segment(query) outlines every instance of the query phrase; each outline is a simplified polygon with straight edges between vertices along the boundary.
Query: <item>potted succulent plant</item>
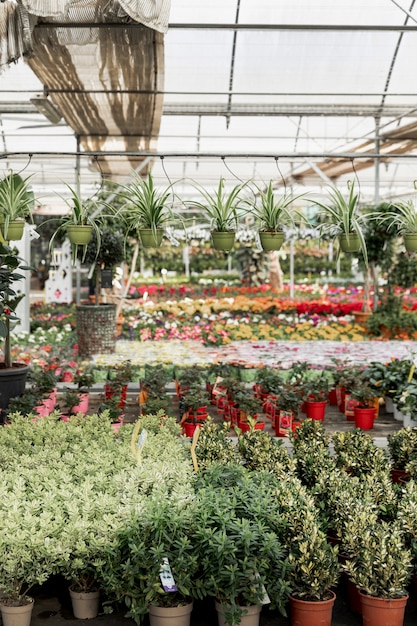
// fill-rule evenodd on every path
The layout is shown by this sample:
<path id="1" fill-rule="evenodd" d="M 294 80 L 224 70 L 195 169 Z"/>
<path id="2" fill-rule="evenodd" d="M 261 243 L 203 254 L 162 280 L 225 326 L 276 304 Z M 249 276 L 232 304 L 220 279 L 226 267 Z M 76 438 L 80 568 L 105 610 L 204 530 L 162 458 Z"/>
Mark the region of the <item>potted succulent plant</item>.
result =
<path id="1" fill-rule="evenodd" d="M 214 249 L 229 251 L 232 249 L 239 220 L 239 211 L 244 203 L 240 195 L 248 183 L 242 183 L 233 187 L 230 191 L 226 191 L 225 186 L 225 179 L 221 177 L 216 191 L 210 192 L 197 184 L 194 185 L 203 197 L 202 202 L 194 200 L 188 203 L 193 206 L 201 209 L 208 220 L 211 231 L 211 235 Z"/>
<path id="2" fill-rule="evenodd" d="M 285 193 L 278 198 L 274 195 L 273 181 L 271 180 L 265 190 L 256 184 L 255 201 L 245 201 L 251 207 L 251 214 L 254 218 L 259 230 L 259 235 L 262 248 L 267 251 L 280 249 L 284 241 L 285 235 L 283 230 L 284 226 L 293 227 L 304 220 L 303 214 L 293 208 L 294 202 L 306 194 L 300 194 L 295 196 L 291 193 Z"/>
<path id="3" fill-rule="evenodd" d="M 366 243 L 364 233 L 367 217 L 359 211 L 359 194 L 355 192 L 354 183 L 349 180 L 348 185 L 349 194 L 347 198 L 335 187 L 330 187 L 329 192 L 330 198 L 328 204 L 314 199 L 314 203 L 320 208 L 319 217 L 320 222 L 319 227 L 320 232 L 327 234 L 331 237 L 339 239 L 340 250 L 347 252 L 355 252 L 362 251 L 365 263 L 367 266 L 367 254 Z"/>

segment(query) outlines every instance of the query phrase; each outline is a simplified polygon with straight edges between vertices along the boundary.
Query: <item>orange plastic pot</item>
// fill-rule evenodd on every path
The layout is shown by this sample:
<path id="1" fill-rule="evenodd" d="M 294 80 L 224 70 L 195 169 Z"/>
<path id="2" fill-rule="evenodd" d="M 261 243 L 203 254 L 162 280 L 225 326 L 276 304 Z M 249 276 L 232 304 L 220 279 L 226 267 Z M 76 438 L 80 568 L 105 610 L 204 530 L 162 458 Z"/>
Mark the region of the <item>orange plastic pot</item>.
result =
<path id="1" fill-rule="evenodd" d="M 404 621 L 405 608 L 408 600 L 408 595 L 398 598 L 381 598 L 364 594 L 360 592 L 362 613 L 363 626 L 402 626 Z"/>
<path id="2" fill-rule="evenodd" d="M 331 626 L 333 607 L 336 597 L 335 592 L 329 591 L 331 598 L 323 601 L 306 601 L 290 596 L 291 620 L 292 626 Z"/>

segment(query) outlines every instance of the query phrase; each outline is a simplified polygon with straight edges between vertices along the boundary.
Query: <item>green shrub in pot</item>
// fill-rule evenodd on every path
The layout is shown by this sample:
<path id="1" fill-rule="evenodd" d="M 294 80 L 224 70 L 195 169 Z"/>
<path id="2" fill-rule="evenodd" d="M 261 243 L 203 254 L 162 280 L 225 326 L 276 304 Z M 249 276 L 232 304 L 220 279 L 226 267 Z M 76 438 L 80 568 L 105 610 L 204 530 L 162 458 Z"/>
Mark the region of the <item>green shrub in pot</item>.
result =
<path id="1" fill-rule="evenodd" d="M 417 458 L 417 428 L 406 427 L 388 434 L 387 439 L 389 457 L 393 468 L 404 470 L 408 464 L 413 458 Z"/>
<path id="2" fill-rule="evenodd" d="M 118 534 L 116 545 L 109 548 L 103 570 L 104 583 L 106 590 L 119 601 L 124 601 L 128 609 L 128 615 L 139 624 L 147 613 L 150 605 L 172 607 L 187 604 L 194 598 L 202 598 L 203 588 L 199 573 L 201 556 L 196 549 L 195 538 L 197 514 L 193 500 L 190 493 L 188 499 L 183 500 L 167 496 L 163 501 L 158 497 L 148 497 L 137 510 L 133 510 Z M 176 589 L 172 591 L 165 591 L 160 577 L 162 565 L 167 558 L 175 583 Z"/>
<path id="3" fill-rule="evenodd" d="M 230 626 L 238 625 L 248 606 L 263 605 L 266 591 L 273 606 L 277 606 L 281 611 L 285 611 L 286 595 L 289 589 L 286 579 L 287 565 L 286 550 L 276 533 L 271 530 L 267 523 L 254 515 L 254 510 L 258 509 L 255 488 L 252 492 L 252 502 L 245 505 L 247 498 L 240 490 L 241 485 L 224 488 L 214 485 L 208 485 L 197 490 L 198 508 L 196 529 L 194 537 L 201 565 L 203 587 L 206 594 L 214 598 L 219 603 L 226 622 Z"/>
<path id="4" fill-rule="evenodd" d="M 411 551 L 406 547 L 404 533 L 398 524 L 393 524 L 382 522 L 364 528 L 360 525 L 361 531 L 359 535 L 355 521 L 346 527 L 347 540 L 351 543 L 356 543 L 357 549 L 352 557 L 345 562 L 344 568 L 350 578 L 362 593 L 372 596 L 384 598 L 397 598 L 407 595 L 407 588 L 412 570 L 412 558 Z"/>
<path id="5" fill-rule="evenodd" d="M 332 438 L 337 466 L 352 475 L 360 475 L 375 471 L 385 472 L 389 477 L 390 471 L 390 466 L 387 453 L 382 449 L 377 447 L 374 442 L 373 437 L 360 429 L 355 429 L 351 431 L 340 431 L 333 433 Z"/>

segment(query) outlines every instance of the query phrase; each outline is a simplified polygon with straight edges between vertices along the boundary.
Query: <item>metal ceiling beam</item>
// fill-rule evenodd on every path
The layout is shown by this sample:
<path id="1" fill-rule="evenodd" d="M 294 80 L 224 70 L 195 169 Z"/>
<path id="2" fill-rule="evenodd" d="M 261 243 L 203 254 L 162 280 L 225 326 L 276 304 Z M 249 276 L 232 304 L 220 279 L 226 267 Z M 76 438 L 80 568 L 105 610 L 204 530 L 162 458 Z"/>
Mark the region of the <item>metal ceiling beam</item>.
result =
<path id="1" fill-rule="evenodd" d="M 230 109 L 227 104 L 200 104 L 179 103 L 175 104 L 165 104 L 163 108 L 163 115 L 176 116 L 192 115 L 213 116 L 317 116 L 374 117 L 381 113 L 380 104 L 371 105 L 367 104 L 350 105 L 340 104 L 254 104 L 233 104 Z M 398 105 L 389 105 L 383 108 L 383 115 L 387 117 L 417 117 L 417 108 L 410 110 L 410 106 Z"/>
<path id="2" fill-rule="evenodd" d="M 298 104 L 233 104 L 230 110 L 226 104 L 199 104 L 180 103 L 176 104 L 165 104 L 163 108 L 163 115 L 172 116 L 285 116 L 334 116 L 357 117 L 375 117 L 380 111 L 379 103 L 375 105 L 363 104 L 354 105 L 336 104 L 308 104 L 304 105 Z M 0 101 L 0 114 L 37 114 L 40 112 L 29 102 L 12 102 Z M 403 105 L 389 105 L 384 107 L 383 112 L 384 117 L 417 117 L 417 108 L 412 110 L 408 107 Z"/>
<path id="3" fill-rule="evenodd" d="M 385 160 L 396 159 L 411 160 L 417 160 L 417 141 L 416 144 L 416 153 L 410 154 L 384 152 L 383 154 L 375 152 L 286 152 L 264 153 L 246 152 L 224 153 L 198 152 L 175 152 L 123 151 L 67 151 L 63 152 L 57 151 L 17 151 L 5 153 L 0 153 L 0 160 L 12 157 L 60 156 L 64 157 L 68 156 L 103 157 L 115 156 L 126 157 L 176 158 L 217 159 L 275 159 L 279 158 L 296 159 L 343 159 L 352 161 L 364 159 L 370 159 L 381 158 L 382 155 Z"/>
<path id="4" fill-rule="evenodd" d="M 204 23 L 173 23 L 169 25 L 168 30 L 198 30 L 263 31 L 349 31 L 394 32 L 413 32 L 417 31 L 417 25 L 406 25 L 402 24 L 394 25 L 380 25 L 334 24 L 266 24 Z M 114 29 L 147 28 L 139 23 L 118 23 L 74 22 L 43 22 L 36 25 L 34 29 L 55 28 L 79 28 L 86 29 L 101 28 Z"/>

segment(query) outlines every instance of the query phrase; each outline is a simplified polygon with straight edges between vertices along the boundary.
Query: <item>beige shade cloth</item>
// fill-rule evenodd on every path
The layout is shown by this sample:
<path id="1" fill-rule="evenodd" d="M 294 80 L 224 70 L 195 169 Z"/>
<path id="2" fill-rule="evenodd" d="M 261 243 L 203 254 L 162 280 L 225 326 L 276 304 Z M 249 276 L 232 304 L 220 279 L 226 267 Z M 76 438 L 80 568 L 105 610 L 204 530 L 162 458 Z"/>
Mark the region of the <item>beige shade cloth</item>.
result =
<path id="1" fill-rule="evenodd" d="M 143 161 L 143 157 L 129 156 L 124 153 L 154 151 L 162 112 L 162 96 L 154 92 L 162 90 L 164 61 L 163 35 L 146 27 L 126 28 L 112 28 L 82 29 L 72 28 L 58 29 L 52 26 L 34 31 L 33 42 L 34 55 L 27 61 L 50 94 L 50 100 L 57 105 L 67 123 L 78 137 L 82 148 L 87 151 L 104 152 L 94 162 L 106 177 L 118 177 L 128 174 Z M 113 158 L 104 154 L 108 151 L 123 153 Z M 147 168 L 141 173 L 146 174 Z"/>

